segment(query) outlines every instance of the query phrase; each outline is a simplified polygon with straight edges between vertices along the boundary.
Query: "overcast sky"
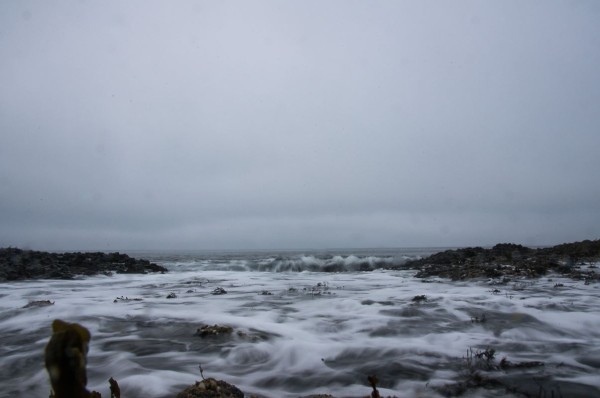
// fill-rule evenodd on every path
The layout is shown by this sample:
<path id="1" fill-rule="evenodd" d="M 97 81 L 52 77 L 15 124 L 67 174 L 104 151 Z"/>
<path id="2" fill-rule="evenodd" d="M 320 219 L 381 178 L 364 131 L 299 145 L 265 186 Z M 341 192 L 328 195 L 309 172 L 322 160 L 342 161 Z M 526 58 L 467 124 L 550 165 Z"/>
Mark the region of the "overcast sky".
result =
<path id="1" fill-rule="evenodd" d="M 585 1 L 68 1 L 0 1 L 0 245 L 57 250 L 320 248 L 446 246 L 485 245 L 506 241 L 538 246 L 600 237 L 600 1 Z"/>

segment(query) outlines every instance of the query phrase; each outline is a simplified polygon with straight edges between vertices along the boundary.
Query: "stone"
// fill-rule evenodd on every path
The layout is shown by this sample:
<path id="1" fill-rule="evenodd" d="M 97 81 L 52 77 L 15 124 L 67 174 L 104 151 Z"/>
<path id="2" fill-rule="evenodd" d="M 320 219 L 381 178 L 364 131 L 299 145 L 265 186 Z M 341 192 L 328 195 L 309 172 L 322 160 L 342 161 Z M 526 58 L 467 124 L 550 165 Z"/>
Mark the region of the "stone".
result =
<path id="1" fill-rule="evenodd" d="M 197 382 L 193 386 L 188 387 L 177 395 L 176 398 L 244 398 L 243 392 L 233 385 L 221 380 L 217 380 L 213 378 L 210 378 Z"/>
<path id="2" fill-rule="evenodd" d="M 204 338 L 209 337 L 216 337 L 225 335 L 229 335 L 233 333 L 233 328 L 229 326 L 223 325 L 218 325 L 216 324 L 211 326 L 209 325 L 205 325 L 196 330 L 196 335 Z"/>
<path id="3" fill-rule="evenodd" d="M 32 301 L 30 302 L 22 308 L 33 308 L 49 306 L 54 304 L 55 303 L 49 300 L 41 300 L 39 301 Z"/>
<path id="4" fill-rule="evenodd" d="M 134 259 L 125 254 L 117 253 L 88 252 L 84 253 L 53 253 L 19 249 L 15 248 L 2 248 L 0 252 L 0 281 L 7 281 L 33 279 L 71 279 L 79 275 L 87 276 L 100 274 L 109 275 L 113 272 L 120 273 L 134 273 L 143 274 L 153 272 L 167 272 L 166 268 L 142 259 Z"/>

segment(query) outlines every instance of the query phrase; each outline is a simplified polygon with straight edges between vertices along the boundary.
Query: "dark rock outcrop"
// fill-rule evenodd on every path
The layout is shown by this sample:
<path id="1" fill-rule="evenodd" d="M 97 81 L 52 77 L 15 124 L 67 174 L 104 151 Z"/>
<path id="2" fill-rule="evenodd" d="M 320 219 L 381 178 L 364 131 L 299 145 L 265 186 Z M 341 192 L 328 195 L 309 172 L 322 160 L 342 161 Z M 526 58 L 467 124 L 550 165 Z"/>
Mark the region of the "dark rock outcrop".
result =
<path id="1" fill-rule="evenodd" d="M 244 393 L 235 386 L 224 381 L 212 378 L 208 378 L 194 384 L 178 394 L 176 398 L 244 398 Z"/>
<path id="2" fill-rule="evenodd" d="M 204 338 L 209 337 L 225 336 L 233 334 L 233 328 L 229 326 L 225 325 L 220 325 L 214 324 L 216 325 L 205 325 L 197 329 L 196 334 L 197 335 Z"/>
<path id="3" fill-rule="evenodd" d="M 131 273 L 142 274 L 152 272 L 166 272 L 167 269 L 146 260 L 132 258 L 125 254 L 96 252 L 82 253 L 53 253 L 18 249 L 13 248 L 0 249 L 0 281 L 6 281 L 32 279 L 70 279 L 78 275 L 89 275 L 117 273 Z"/>
<path id="4" fill-rule="evenodd" d="M 26 305 L 22 308 L 36 308 L 54 305 L 54 302 L 49 300 L 41 300 L 37 301 L 31 301 Z"/>
<path id="5" fill-rule="evenodd" d="M 220 295 L 227 294 L 227 292 L 224 288 L 220 287 L 216 287 L 211 293 L 213 295 Z"/>
<path id="6" fill-rule="evenodd" d="M 575 279 L 598 280 L 600 276 L 592 270 L 582 271 L 578 263 L 600 261 L 600 240 L 587 241 L 563 244 L 552 247 L 533 249 L 516 244 L 506 243 L 498 244 L 491 248 L 471 247 L 437 253 L 422 259 L 407 262 L 403 268 L 420 270 L 415 276 L 422 278 L 434 276 L 446 277 L 455 280 L 483 277 L 492 278 L 507 276 L 521 276 L 534 277 L 543 275 L 550 271 L 558 272 L 569 276 Z"/>

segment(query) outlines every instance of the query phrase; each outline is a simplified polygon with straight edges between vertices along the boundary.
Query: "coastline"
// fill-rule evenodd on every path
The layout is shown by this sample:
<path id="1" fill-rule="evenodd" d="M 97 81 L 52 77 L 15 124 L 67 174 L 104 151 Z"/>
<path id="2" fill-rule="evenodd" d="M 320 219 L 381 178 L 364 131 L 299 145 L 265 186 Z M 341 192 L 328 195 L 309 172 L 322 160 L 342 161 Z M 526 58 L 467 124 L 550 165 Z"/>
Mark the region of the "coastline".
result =
<path id="1" fill-rule="evenodd" d="M 158 272 L 165 273 L 168 269 L 143 259 L 136 259 L 122 253 L 83 252 L 73 252 L 57 253 L 9 248 L 0 248 L 0 282 L 33 279 L 71 279 L 77 276 L 89 276 L 101 274 L 109 275 L 113 273 L 141 274 Z"/>
<path id="2" fill-rule="evenodd" d="M 386 261 L 366 259 L 351 267 L 347 267 L 344 261 L 323 266 L 315 266 L 306 270 L 326 272 L 369 271 L 377 269 L 409 269 L 417 271 L 416 278 L 441 277 L 453 280 L 463 280 L 476 278 L 527 277 L 539 277 L 551 272 L 556 272 L 576 280 L 598 281 L 600 277 L 593 269 L 581 270 L 580 265 L 600 260 L 600 240 L 585 240 L 580 242 L 566 243 L 550 247 L 531 248 L 511 243 L 501 243 L 490 248 L 470 247 L 440 251 L 427 256 L 409 259 L 397 259 Z M 145 259 L 138 259 L 122 253 L 84 252 L 72 252 L 58 253 L 10 248 L 0 248 L 0 282 L 33 279 L 71 279 L 78 276 L 90 276 L 100 274 L 122 273 L 137 274 L 169 272 L 167 268 Z M 301 271 L 302 267 L 291 267 L 285 268 L 271 267 L 276 271 Z M 257 270 L 269 270 L 269 266 L 265 268 Z M 277 255 L 276 261 L 283 257 Z"/>

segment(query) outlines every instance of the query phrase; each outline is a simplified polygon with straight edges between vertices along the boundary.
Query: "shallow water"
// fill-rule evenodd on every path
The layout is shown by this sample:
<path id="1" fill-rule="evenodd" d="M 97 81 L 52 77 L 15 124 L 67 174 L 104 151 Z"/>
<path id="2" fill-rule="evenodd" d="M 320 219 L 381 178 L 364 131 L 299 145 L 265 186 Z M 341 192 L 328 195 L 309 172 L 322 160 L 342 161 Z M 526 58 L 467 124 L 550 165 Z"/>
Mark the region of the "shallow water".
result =
<path id="1" fill-rule="evenodd" d="M 386 271 L 331 273 L 316 272 L 198 271 L 167 260 L 162 262 L 174 271 L 163 275 L 129 275 L 101 276 L 69 281 L 31 281 L 1 284 L 0 329 L 4 340 L 0 348 L 0 396 L 48 397 L 49 385 L 43 362 L 43 351 L 49 337 L 51 320 L 58 318 L 85 325 L 92 333 L 88 364 L 88 387 L 109 396 L 107 379 L 112 376 L 119 382 L 124 397 L 170 397 L 200 378 L 200 363 L 206 376 L 226 380 L 249 394 L 286 398 L 321 393 L 352 397 L 369 395 L 367 375 L 377 374 L 382 395 L 405 397 L 440 397 L 435 388 L 467 378 L 469 350 L 496 349 L 495 364 L 505 357 L 511 362 L 542 361 L 545 366 L 506 371 L 497 370 L 487 373 L 520 391 L 582 397 L 600 396 L 600 286 L 551 276 L 533 280 L 515 280 L 503 285 L 493 285 L 488 281 L 452 282 L 436 279 L 425 281 L 413 278 L 414 271 Z M 232 336 L 204 339 L 194 334 L 204 324 L 228 324 L 236 330 Z M 492 389 L 471 390 L 464 396 L 483 397 L 512 396 L 503 386 Z M 22 308 L 33 300 L 52 300 L 53 306 Z M 210 295 L 217 286 L 226 289 L 227 295 Z M 119 296 L 143 300 L 112 302 Z M 426 301 L 412 301 L 416 295 L 426 295 Z M 178 298 L 166 299 L 168 293 L 175 293 Z M 471 361 L 471 370 L 482 364 Z M 484 314 L 487 321 L 478 322 Z"/>

